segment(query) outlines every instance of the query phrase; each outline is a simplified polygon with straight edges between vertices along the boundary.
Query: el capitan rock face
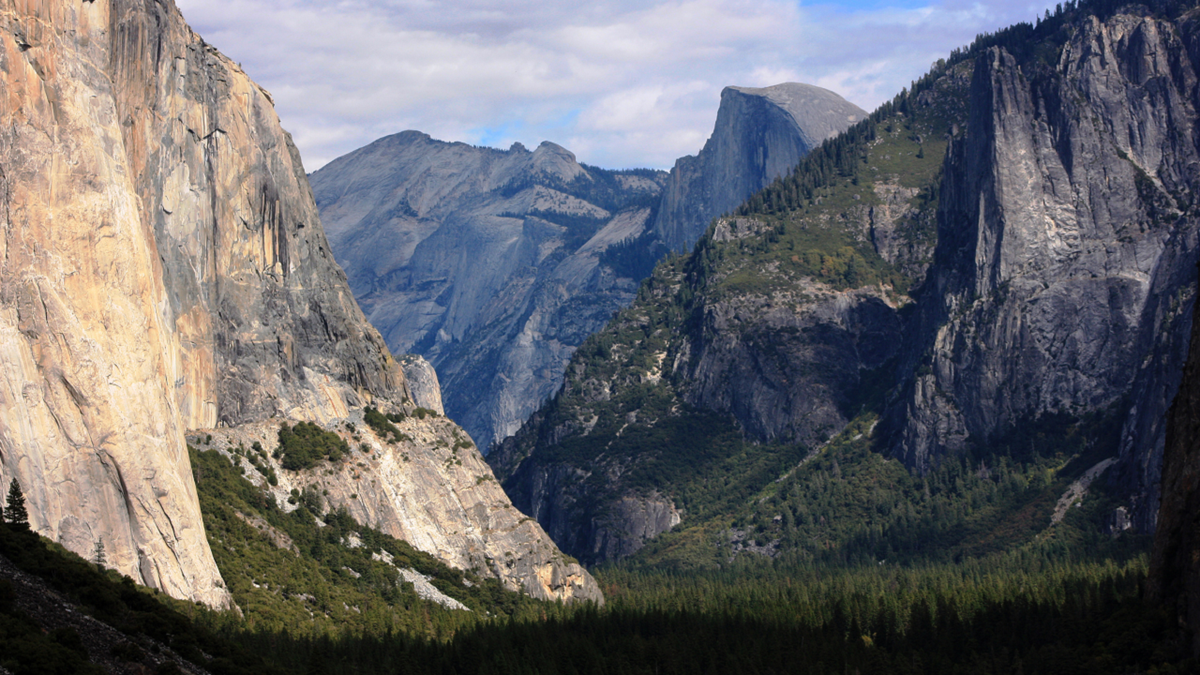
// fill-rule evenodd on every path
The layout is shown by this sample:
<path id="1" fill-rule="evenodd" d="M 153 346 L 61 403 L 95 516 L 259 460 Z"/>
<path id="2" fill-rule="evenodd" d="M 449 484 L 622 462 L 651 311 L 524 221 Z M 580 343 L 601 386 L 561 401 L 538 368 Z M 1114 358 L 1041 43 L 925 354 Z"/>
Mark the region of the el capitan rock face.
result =
<path id="1" fill-rule="evenodd" d="M 0 164 L 3 168 L 0 256 L 0 448 L 3 482 L 17 476 L 25 488 L 33 527 L 81 554 L 103 538 L 112 567 L 174 595 L 221 605 L 228 599 L 206 543 L 183 439 L 184 417 L 203 419 L 205 402 L 212 401 L 208 416 L 215 421 L 215 355 L 185 361 L 154 237 L 154 214 L 161 200 L 138 190 L 139 168 L 147 148 L 127 148 L 127 133 L 138 131 L 121 123 L 136 120 L 121 104 L 120 82 L 131 87 L 131 68 L 173 67 L 214 58 L 173 12 L 139 3 L 3 3 L 0 71 L 5 95 L 0 101 Z M 174 41 L 181 57 L 139 63 L 146 51 Z M 159 90 L 157 72 L 128 95 L 154 99 L 174 89 Z M 188 136 L 185 124 L 169 117 L 162 122 L 179 124 L 179 135 Z M 195 323 L 212 321 L 204 311 Z"/>
<path id="2" fill-rule="evenodd" d="M 18 3 L 6 0 L 0 4 L 0 378 L 0 482 L 17 476 L 26 490 L 32 524 L 39 532 L 86 556 L 102 538 L 111 567 L 173 595 L 220 605 L 229 601 L 205 538 L 185 445 L 185 429 L 243 425 L 274 417 L 330 423 L 366 405 L 412 408 L 402 368 L 363 316 L 330 252 L 298 153 L 277 120 L 270 97 L 235 65 L 190 30 L 173 4 L 144 1 Z"/>

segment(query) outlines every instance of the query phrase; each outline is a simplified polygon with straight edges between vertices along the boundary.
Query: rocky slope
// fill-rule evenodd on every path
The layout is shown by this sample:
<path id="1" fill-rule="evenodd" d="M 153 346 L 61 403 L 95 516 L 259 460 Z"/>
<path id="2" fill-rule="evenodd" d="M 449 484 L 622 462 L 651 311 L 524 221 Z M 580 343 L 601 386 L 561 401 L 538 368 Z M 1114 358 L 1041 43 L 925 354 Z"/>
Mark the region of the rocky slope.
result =
<path id="1" fill-rule="evenodd" d="M 845 453 L 859 437 L 921 477 L 1023 485 L 997 518 L 1025 518 L 1016 506 L 1028 498 L 1048 510 L 1056 500 L 992 470 L 1021 462 L 1046 462 L 1049 489 L 1078 478 L 1100 479 L 1122 506 L 1119 528 L 1152 529 L 1163 438 L 1161 419 L 1178 383 L 1191 319 L 1198 227 L 1190 195 L 1196 191 L 1196 21 L 1193 11 L 1099 10 L 1085 4 L 1033 26 L 1024 24 L 985 38 L 945 63 L 831 147 L 806 159 L 795 175 L 772 186 L 710 229 L 687 261 L 662 267 L 630 312 L 616 319 L 572 362 L 564 391 L 491 460 L 520 508 L 537 515 L 555 537 L 554 519 L 598 523 L 637 545 L 645 520 L 612 518 L 614 499 L 695 500 L 706 479 L 662 470 L 683 462 L 702 463 L 694 435 L 670 429 L 700 411 L 719 413 L 760 450 L 728 450 L 745 456 L 818 457 L 827 446 Z M 563 545 L 575 555 L 603 558 L 601 537 Z M 761 530 L 786 542 L 783 513 Z M 638 434 L 661 438 L 656 448 L 624 439 Z M 853 419 L 861 421 L 851 438 L 837 437 Z M 976 468 L 956 479 L 954 466 L 964 462 Z M 875 516 L 908 506 L 888 502 Z M 762 500 L 775 490 L 764 473 Z M 857 454 L 859 465 L 882 466 Z M 799 522 L 809 511 L 792 509 Z M 824 470 L 840 475 L 836 461 Z"/>
<path id="2" fill-rule="evenodd" d="M 608 172 L 578 164 L 568 151 L 547 142 L 531 153 L 518 144 L 507 152 L 439 142 L 413 131 L 382 139 L 335 161 L 310 176 L 336 254 L 369 318 L 396 352 L 418 352 L 430 360 L 444 383 L 446 410 L 485 447 L 512 434 L 537 406 L 557 391 L 572 350 L 633 298 L 636 285 L 668 248 L 690 248 L 713 217 L 728 210 L 790 168 L 812 147 L 865 115 L 831 91 L 792 82 L 762 89 L 726 88 L 712 136 L 699 156 L 684 158 L 667 177 L 661 172 Z"/>
<path id="3" fill-rule="evenodd" d="M 31 522 L 38 531 L 85 555 L 103 538 L 111 567 L 171 594 L 221 606 L 228 598 L 205 538 L 184 440 L 185 429 L 238 425 L 278 416 L 323 422 L 344 418 L 365 404 L 412 408 L 403 373 L 378 334 L 365 320 L 330 252 L 298 153 L 276 118 L 270 97 L 231 62 L 190 30 L 174 5 L 138 0 L 74 3 L 0 3 L 0 203 L 0 482 L 19 477 L 28 498 Z"/>
<path id="4" fill-rule="evenodd" d="M 684 251 L 691 248 L 715 217 L 730 212 L 753 193 L 765 187 L 778 177 L 787 175 L 811 149 L 865 118 L 866 112 L 833 92 L 816 86 L 798 83 L 784 83 L 764 88 L 728 86 L 723 90 L 713 133 L 697 155 L 680 158 L 672 169 L 654 225 L 654 233 L 673 250 Z"/>
<path id="5" fill-rule="evenodd" d="M 279 421 L 269 421 L 237 427 L 195 431 L 188 438 L 198 450 L 217 449 L 234 461 L 255 484 L 272 495 L 287 511 L 296 508 L 293 496 L 310 490 L 321 495 L 325 511 L 345 508 L 354 520 L 402 540 L 453 567 L 500 579 L 507 588 L 544 600 L 577 601 L 585 600 L 603 603 L 603 596 L 592 576 L 577 563 L 566 558 L 538 524 L 514 508 L 473 443 L 459 427 L 445 417 L 421 411 L 395 423 L 399 438 L 383 438 L 365 422 L 362 410 L 326 426 L 347 441 L 352 451 L 339 461 L 321 462 L 311 469 L 285 470 L 273 452 L 278 446 Z M 266 451 L 251 463 L 255 442 Z M 276 478 L 276 484 L 268 483 L 268 474 Z"/>
<path id="6" fill-rule="evenodd" d="M 518 144 L 507 152 L 436 141 L 415 131 L 384 138 L 328 164 L 310 178 L 333 247 L 364 310 L 395 352 L 421 353 L 439 373 L 448 414 L 464 426 L 483 447 L 511 433 L 558 385 L 561 371 L 574 347 L 632 298 L 637 279 L 620 263 L 604 256 L 614 244 L 637 239 L 645 230 L 663 181 L 661 172 L 607 172 L 580 165 L 567 150 L 548 142 L 531 152 Z"/>

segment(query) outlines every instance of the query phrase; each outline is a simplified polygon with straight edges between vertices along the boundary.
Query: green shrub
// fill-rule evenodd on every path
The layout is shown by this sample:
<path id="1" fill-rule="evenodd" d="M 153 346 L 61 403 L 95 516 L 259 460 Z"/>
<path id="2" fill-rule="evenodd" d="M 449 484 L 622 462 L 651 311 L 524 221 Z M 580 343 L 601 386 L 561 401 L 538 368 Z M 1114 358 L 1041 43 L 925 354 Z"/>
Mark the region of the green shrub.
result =
<path id="1" fill-rule="evenodd" d="M 280 445 L 275 454 L 280 459 L 282 467 L 289 470 L 299 470 L 311 468 L 324 458 L 332 462 L 340 461 L 343 456 L 349 453 L 349 445 L 335 433 L 326 431 L 311 422 L 299 422 L 293 428 L 284 422 L 279 429 L 278 436 Z"/>
<path id="2" fill-rule="evenodd" d="M 373 429 L 380 438 L 386 442 L 394 443 L 405 437 L 393 423 L 393 421 L 402 421 L 403 417 L 398 415 L 385 415 L 373 407 L 367 407 L 364 411 L 364 422 Z"/>

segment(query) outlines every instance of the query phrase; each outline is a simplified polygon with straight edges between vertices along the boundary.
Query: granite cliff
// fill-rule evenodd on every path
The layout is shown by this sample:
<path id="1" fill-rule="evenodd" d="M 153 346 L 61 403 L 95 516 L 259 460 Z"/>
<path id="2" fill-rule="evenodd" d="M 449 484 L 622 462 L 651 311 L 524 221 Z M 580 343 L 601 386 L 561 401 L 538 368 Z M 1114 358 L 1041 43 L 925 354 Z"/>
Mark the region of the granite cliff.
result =
<path id="1" fill-rule="evenodd" d="M 873 482 L 897 460 L 923 484 L 924 499 L 880 502 L 857 541 L 879 542 L 880 557 L 909 540 L 911 511 L 940 497 L 930 485 L 945 481 L 947 497 L 1012 481 L 1021 496 L 985 509 L 990 528 L 1046 510 L 1029 533 L 1063 520 L 1050 509 L 1060 494 L 1083 495 L 1093 483 L 1119 505 L 1108 520 L 1111 531 L 1153 529 L 1166 407 L 1178 384 L 1195 295 L 1197 154 L 1197 24 L 1194 10 L 1107 9 L 1101 4 L 1061 9 L 1040 25 L 1020 24 L 959 51 L 865 121 L 803 161 L 794 174 L 774 184 L 713 225 L 687 259 L 660 266 L 633 306 L 576 353 L 563 390 L 490 459 L 515 501 L 559 537 L 557 522 L 594 523 L 595 537 L 558 542 L 582 559 L 609 559 L 606 537 L 619 536 L 635 550 L 646 540 L 646 518 L 622 519 L 617 501 L 638 499 L 679 509 L 685 533 L 670 542 L 707 537 L 738 549 L 747 535 L 738 522 L 757 522 L 753 550 L 773 555 L 781 541 L 825 555 L 795 535 L 809 519 L 842 517 L 808 508 L 822 501 L 803 491 L 786 494 L 773 483 L 841 481 L 851 457 Z M 711 484 L 734 457 L 773 462 L 721 516 Z M 716 414 L 713 430 L 741 437 L 722 446 L 698 443 L 695 431 Z M 1012 464 L 1046 462 L 1040 485 Z M 960 524 L 958 534 L 928 532 L 955 547 L 970 528 Z"/>
<path id="2" fill-rule="evenodd" d="M 1148 594 L 1166 605 L 1169 611 L 1188 632 L 1193 654 L 1200 652 L 1200 524 L 1196 521 L 1200 510 L 1200 432 L 1200 322 L 1193 322 L 1188 355 L 1177 394 L 1170 408 L 1166 422 L 1165 443 L 1162 462 L 1161 500 L 1152 556 Z"/>
<path id="3" fill-rule="evenodd" d="M 802 83 L 783 83 L 763 88 L 729 86 L 723 90 L 713 133 L 697 155 L 680 158 L 671 171 L 653 227 L 658 238 L 673 250 L 684 251 L 691 248 L 715 217 L 732 211 L 750 195 L 790 172 L 810 150 L 865 118 L 867 113 L 830 90 Z"/>
<path id="4" fill-rule="evenodd" d="M 232 62 L 190 30 L 173 4 L 138 0 L 105 2 L 0 2 L 0 329 L 0 482 L 17 476 L 26 490 L 32 526 L 84 556 L 103 539 L 111 567 L 173 595 L 221 606 L 229 601 L 206 541 L 185 445 L 184 430 L 251 424 L 272 417 L 332 423 L 369 404 L 401 410 L 413 408 L 403 372 L 357 305 L 330 251 L 298 153 L 274 112 L 271 98 Z"/>
<path id="5" fill-rule="evenodd" d="M 576 346 L 633 299 L 637 284 L 668 249 L 690 247 L 710 221 L 790 169 L 808 150 L 866 115 L 835 94 L 813 86 L 789 83 L 761 89 L 730 87 L 724 91 L 712 137 L 698 156 L 681 159 L 669 175 L 652 171 L 611 172 L 582 165 L 567 150 L 547 141 L 531 153 L 518 144 L 505 151 L 439 142 L 413 130 L 385 138 L 332 162 L 310 177 L 336 255 L 367 314 L 395 352 L 420 352 L 437 370 L 444 384 L 446 410 L 485 448 L 512 434 L 539 404 L 559 390 L 565 366 Z"/>
<path id="6" fill-rule="evenodd" d="M 970 439 L 986 439 L 1043 414 L 1110 414 L 1121 420 L 1120 461 L 1114 475 L 1133 497 L 1134 524 L 1143 531 L 1153 531 L 1166 410 L 1179 383 L 1191 320 L 1198 233 L 1195 205 L 1198 123 L 1195 19 L 1189 14 L 1173 22 L 1132 10 L 1102 21 L 1093 16 L 1081 21 L 1052 64 L 1022 63 L 1002 49 L 991 49 L 976 60 L 966 138 L 954 142 L 948 153 L 941 195 L 938 255 L 920 303 L 924 315 L 913 330 L 910 354 L 921 361 L 892 418 L 899 433 L 891 451 L 919 469 Z"/>

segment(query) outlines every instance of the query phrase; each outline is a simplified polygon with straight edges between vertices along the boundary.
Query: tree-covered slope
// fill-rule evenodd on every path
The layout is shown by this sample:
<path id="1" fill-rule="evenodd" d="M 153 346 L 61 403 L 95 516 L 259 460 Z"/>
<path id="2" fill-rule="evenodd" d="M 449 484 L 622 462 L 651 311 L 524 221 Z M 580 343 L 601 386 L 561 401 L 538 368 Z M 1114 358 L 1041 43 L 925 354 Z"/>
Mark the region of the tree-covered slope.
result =
<path id="1" fill-rule="evenodd" d="M 446 637 L 463 627 L 494 616 L 535 616 L 544 606 L 523 593 L 506 590 L 499 580 L 452 568 L 406 543 L 355 521 L 345 509 L 325 509 L 325 496 L 317 489 L 298 490 L 282 505 L 270 490 L 252 483 L 218 450 L 191 451 L 207 534 L 223 576 L 250 629 L 316 636 L 349 630 L 373 634 L 400 632 L 411 636 Z"/>
<path id="2" fill-rule="evenodd" d="M 1091 537 L 1145 524 L 1145 505 L 1154 502 L 1163 410 L 1178 381 L 1194 288 L 1197 223 L 1188 198 L 1198 178 L 1187 168 L 1196 153 L 1196 74 L 1189 47 L 1197 34 L 1192 8 L 1180 3 L 1122 10 L 1110 3 L 1067 4 L 1051 17 L 989 35 L 953 55 L 862 123 L 813 152 L 794 171 L 713 224 L 690 255 L 661 263 L 634 303 L 578 350 L 560 393 L 490 459 L 518 507 L 535 516 L 567 551 L 590 563 L 626 556 L 668 528 L 677 530 L 643 554 L 655 560 L 715 566 L 739 551 L 835 560 L 972 555 L 1038 537 Z"/>
<path id="3" fill-rule="evenodd" d="M 893 365 L 901 328 L 901 310 L 932 256 L 936 226 L 936 183 L 953 119 L 964 120 L 969 69 L 958 65 L 917 96 L 907 94 L 809 156 L 790 180 L 753 198 L 738 216 L 717 220 L 690 255 L 667 259 L 641 288 L 636 302 L 580 347 L 568 368 L 563 390 L 489 458 L 517 506 L 538 518 L 560 545 L 588 562 L 616 558 L 636 551 L 642 541 L 672 527 L 685 512 L 689 521 L 730 513 L 759 489 L 801 461 L 809 451 L 856 415 L 866 388 L 859 383 Z M 770 199 L 803 199 L 803 209 L 763 208 Z"/>

